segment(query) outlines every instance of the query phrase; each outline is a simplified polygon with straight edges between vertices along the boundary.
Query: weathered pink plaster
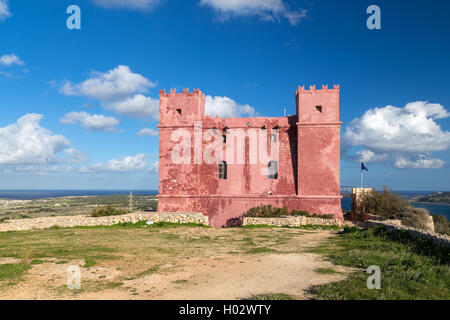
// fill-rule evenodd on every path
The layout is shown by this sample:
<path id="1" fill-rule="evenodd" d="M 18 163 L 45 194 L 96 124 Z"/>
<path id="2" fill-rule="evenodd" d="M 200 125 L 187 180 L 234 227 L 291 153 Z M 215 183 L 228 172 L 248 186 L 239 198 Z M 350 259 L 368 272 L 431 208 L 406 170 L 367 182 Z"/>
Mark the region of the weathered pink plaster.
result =
<path id="1" fill-rule="evenodd" d="M 226 226 L 230 219 L 239 217 L 250 208 L 263 204 L 270 204 L 274 206 L 307 211 L 320 214 L 333 214 L 342 220 L 340 188 L 340 128 L 342 124 L 339 120 L 339 85 L 331 89 L 324 86 L 320 91 L 311 86 L 310 90 L 299 87 L 296 95 L 297 115 L 285 117 L 229 118 L 213 118 L 205 115 L 205 96 L 198 89 L 191 93 L 186 90 L 182 93 L 160 91 L 159 158 L 159 199 L 158 212 L 201 212 L 209 217 L 211 226 L 218 227 Z M 274 128 L 279 128 L 279 152 L 278 179 L 268 179 L 267 175 L 261 174 L 261 170 L 267 170 L 267 163 L 250 164 L 251 151 L 256 151 L 254 144 L 249 145 L 249 138 L 245 139 L 244 164 L 228 164 L 227 180 L 218 179 L 218 164 L 194 163 L 194 122 L 201 123 L 202 131 L 214 128 L 225 134 L 224 128 L 244 130 L 266 128 L 269 136 Z M 171 157 L 172 150 L 176 143 L 171 141 L 171 136 L 174 131 L 181 128 L 190 132 L 192 139 L 191 160 L 189 164 L 174 164 Z M 202 148 L 206 147 L 208 142 L 202 141 Z M 267 138 L 269 151 L 271 144 Z"/>

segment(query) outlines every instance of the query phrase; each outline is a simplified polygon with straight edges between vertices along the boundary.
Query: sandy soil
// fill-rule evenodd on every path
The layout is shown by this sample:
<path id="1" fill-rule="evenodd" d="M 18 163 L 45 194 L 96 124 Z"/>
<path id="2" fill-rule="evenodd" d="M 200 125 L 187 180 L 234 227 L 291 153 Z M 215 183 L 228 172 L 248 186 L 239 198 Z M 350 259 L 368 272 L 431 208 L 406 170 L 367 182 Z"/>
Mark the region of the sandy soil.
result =
<path id="1" fill-rule="evenodd" d="M 260 294 L 279 293 L 288 294 L 298 299 L 312 298 L 304 292 L 311 286 L 343 279 L 352 270 L 335 266 L 318 255 L 306 252 L 305 249 L 316 246 L 335 234 L 331 231 L 310 231 L 301 233 L 282 247 L 282 252 L 245 255 L 208 252 L 207 256 L 193 256 L 185 257 L 175 265 L 170 263 L 161 265 L 155 273 L 137 277 L 127 277 L 128 271 L 114 265 L 98 266 L 83 268 L 85 260 L 72 260 L 61 264 L 60 260 L 52 258 L 43 259 L 45 263 L 33 265 L 21 282 L 14 286 L 0 289 L 0 299 L 195 299 L 241 299 Z M 82 288 L 78 291 L 67 290 L 67 268 L 70 264 L 79 266 L 82 273 Z M 315 270 L 319 268 L 331 268 L 341 273 L 329 274 L 319 274 Z M 9 258 L 1 258 L 0 264 L 10 263 L 16 260 Z"/>

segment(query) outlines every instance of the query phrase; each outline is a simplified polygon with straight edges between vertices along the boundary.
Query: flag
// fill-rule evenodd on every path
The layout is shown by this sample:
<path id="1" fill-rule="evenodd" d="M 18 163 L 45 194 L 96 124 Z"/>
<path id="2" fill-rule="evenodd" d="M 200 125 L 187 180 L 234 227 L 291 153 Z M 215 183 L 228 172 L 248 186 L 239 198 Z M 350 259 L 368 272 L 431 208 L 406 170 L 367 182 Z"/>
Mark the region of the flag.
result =
<path id="1" fill-rule="evenodd" d="M 364 163 L 362 161 L 361 163 L 361 172 L 365 170 L 365 171 L 369 171 L 368 170 Z"/>

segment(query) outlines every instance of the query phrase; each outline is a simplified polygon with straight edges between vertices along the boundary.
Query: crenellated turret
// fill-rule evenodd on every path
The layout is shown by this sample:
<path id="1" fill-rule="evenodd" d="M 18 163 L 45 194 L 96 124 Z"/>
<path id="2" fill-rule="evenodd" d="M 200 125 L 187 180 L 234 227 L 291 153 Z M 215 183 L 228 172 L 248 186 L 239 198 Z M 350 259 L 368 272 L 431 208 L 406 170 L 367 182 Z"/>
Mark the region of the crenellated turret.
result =
<path id="1" fill-rule="evenodd" d="M 179 125 L 183 124 L 192 125 L 194 121 L 200 120 L 203 118 L 205 110 L 205 95 L 198 89 L 194 89 L 193 92 L 189 92 L 189 89 L 183 89 L 183 93 L 177 93 L 175 89 L 171 89 L 169 94 L 164 91 L 166 90 L 160 90 L 160 125 L 165 126 L 170 126 L 175 124 Z"/>

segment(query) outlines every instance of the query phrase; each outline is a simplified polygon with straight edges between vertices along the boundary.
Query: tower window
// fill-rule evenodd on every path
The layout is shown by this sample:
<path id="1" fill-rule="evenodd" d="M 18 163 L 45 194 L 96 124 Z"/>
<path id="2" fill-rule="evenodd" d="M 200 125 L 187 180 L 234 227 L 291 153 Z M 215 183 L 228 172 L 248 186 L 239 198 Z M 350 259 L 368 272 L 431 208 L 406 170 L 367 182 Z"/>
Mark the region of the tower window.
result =
<path id="1" fill-rule="evenodd" d="M 322 106 L 316 106 L 316 111 L 320 112 L 321 114 L 322 112 Z"/>
<path id="2" fill-rule="evenodd" d="M 275 134 L 271 134 L 270 137 L 270 142 L 272 143 L 276 143 L 277 141 L 277 135 Z"/>
<path id="3" fill-rule="evenodd" d="M 223 143 L 226 143 L 226 135 L 223 135 L 222 137 Z"/>
<path id="4" fill-rule="evenodd" d="M 278 179 L 278 162 L 276 161 L 270 161 L 268 164 L 268 179 Z"/>
<path id="5" fill-rule="evenodd" d="M 177 113 L 181 115 L 182 114 L 182 110 L 180 109 L 176 109 Z"/>
<path id="6" fill-rule="evenodd" d="M 219 179 L 227 179 L 227 163 L 224 161 L 220 162 L 219 161 L 218 170 L 218 175 Z"/>

